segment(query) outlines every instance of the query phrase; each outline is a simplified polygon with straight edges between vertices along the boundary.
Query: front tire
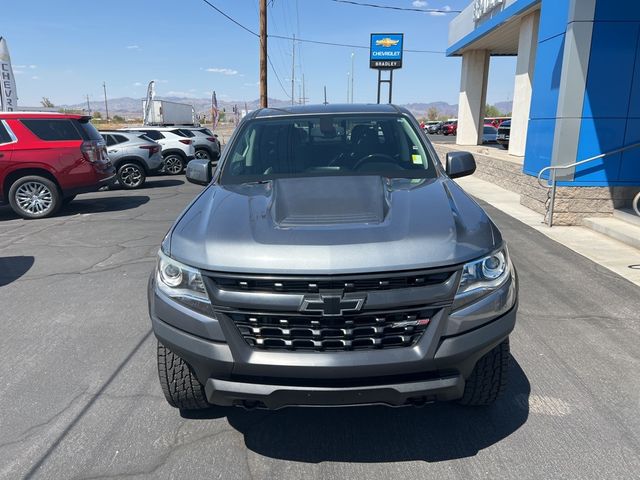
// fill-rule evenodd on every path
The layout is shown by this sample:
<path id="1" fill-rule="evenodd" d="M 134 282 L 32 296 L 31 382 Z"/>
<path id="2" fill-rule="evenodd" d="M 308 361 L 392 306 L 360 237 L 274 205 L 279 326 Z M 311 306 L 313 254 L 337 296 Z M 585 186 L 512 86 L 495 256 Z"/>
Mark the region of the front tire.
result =
<path id="1" fill-rule="evenodd" d="M 458 402 L 462 405 L 471 406 L 478 406 L 491 405 L 499 398 L 506 388 L 510 358 L 509 337 L 478 360 L 469 378 L 467 379 L 463 396 Z"/>
<path id="2" fill-rule="evenodd" d="M 146 176 L 144 169 L 136 163 L 130 162 L 121 165 L 118 169 L 118 183 L 125 189 L 135 189 L 140 188 L 145 184 Z"/>
<path id="3" fill-rule="evenodd" d="M 164 159 L 164 171 L 170 175 L 178 175 L 182 173 L 185 167 L 185 162 L 183 158 L 178 154 L 172 154 L 167 155 Z"/>
<path id="4" fill-rule="evenodd" d="M 29 219 L 34 219 L 47 217 L 56 213 L 60 207 L 62 203 L 60 192 L 56 184 L 47 178 L 33 175 L 22 177 L 13 182 L 9 190 L 9 203 L 14 212 L 24 218 Z"/>
<path id="5" fill-rule="evenodd" d="M 210 408 L 211 406 L 206 399 L 204 387 L 195 376 L 187 363 L 168 348 L 158 341 L 157 348 L 157 363 L 160 383 L 165 397 L 167 401 L 171 406 L 184 410 L 196 410 Z"/>

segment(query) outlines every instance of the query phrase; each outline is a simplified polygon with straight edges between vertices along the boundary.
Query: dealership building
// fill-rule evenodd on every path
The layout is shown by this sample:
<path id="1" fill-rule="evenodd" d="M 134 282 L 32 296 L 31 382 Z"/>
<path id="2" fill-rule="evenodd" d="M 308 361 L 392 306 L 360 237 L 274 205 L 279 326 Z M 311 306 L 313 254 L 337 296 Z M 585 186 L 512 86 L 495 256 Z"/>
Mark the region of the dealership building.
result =
<path id="1" fill-rule="evenodd" d="M 517 56 L 509 153 L 511 163 L 521 162 L 520 174 L 535 177 L 544 167 L 570 164 L 640 142 L 640 0 L 475 0 L 450 23 L 447 56 L 462 58 L 457 144 L 469 146 L 481 143 L 490 59 L 494 56 Z M 594 199 L 607 200 L 611 207 L 624 206 L 640 184 L 640 148 L 635 148 L 579 166 L 557 172 L 562 186 L 571 188 L 573 197 L 577 187 L 600 187 L 587 190 L 595 193 Z"/>

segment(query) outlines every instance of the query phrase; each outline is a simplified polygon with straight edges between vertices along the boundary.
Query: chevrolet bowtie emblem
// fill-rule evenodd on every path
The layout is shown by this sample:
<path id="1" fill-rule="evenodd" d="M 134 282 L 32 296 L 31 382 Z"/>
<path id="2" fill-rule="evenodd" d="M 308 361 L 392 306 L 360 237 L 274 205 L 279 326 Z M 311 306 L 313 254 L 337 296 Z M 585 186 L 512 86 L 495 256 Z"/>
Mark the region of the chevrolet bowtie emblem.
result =
<path id="1" fill-rule="evenodd" d="M 360 311 L 364 303 L 366 296 L 361 296 L 346 298 L 339 294 L 321 294 L 316 297 L 305 297 L 300 307 L 300 311 L 312 313 L 320 313 L 325 316 L 340 316 L 346 313 Z"/>
<path id="2" fill-rule="evenodd" d="M 389 47 L 397 45 L 399 42 L 399 40 L 394 40 L 388 37 L 378 40 L 376 40 L 376 45 L 385 47 Z"/>

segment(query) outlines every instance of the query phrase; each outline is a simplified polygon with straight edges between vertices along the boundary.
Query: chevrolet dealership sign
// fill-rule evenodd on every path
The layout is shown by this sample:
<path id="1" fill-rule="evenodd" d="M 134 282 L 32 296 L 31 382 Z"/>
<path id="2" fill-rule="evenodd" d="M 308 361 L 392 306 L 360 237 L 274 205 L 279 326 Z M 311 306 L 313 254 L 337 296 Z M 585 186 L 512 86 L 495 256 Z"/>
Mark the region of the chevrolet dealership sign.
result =
<path id="1" fill-rule="evenodd" d="M 403 34 L 371 34 L 370 53 L 370 68 L 385 70 L 386 69 L 396 69 L 402 67 L 403 47 Z"/>
<path id="2" fill-rule="evenodd" d="M 474 21 L 478 21 L 498 6 L 504 3 L 504 0 L 475 0 L 473 6 L 473 11 Z"/>

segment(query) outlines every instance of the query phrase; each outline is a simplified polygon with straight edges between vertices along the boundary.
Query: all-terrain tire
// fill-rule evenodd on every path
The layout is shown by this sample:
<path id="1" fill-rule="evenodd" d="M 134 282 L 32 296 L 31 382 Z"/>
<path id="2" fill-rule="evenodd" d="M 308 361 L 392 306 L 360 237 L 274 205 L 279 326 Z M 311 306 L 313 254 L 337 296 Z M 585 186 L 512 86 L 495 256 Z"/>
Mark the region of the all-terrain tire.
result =
<path id="1" fill-rule="evenodd" d="M 479 359 L 466 383 L 463 397 L 459 401 L 460 404 L 470 406 L 480 406 L 493 404 L 499 398 L 506 388 L 510 358 L 509 337 L 489 352 Z"/>
<path id="2" fill-rule="evenodd" d="M 159 378 L 162 389 L 166 399 L 169 404 L 174 407 L 183 410 L 195 410 L 208 408 L 212 406 L 207 402 L 203 386 L 195 376 L 192 371 L 190 366 L 181 358 L 158 341 L 157 348 L 157 359 Z"/>

